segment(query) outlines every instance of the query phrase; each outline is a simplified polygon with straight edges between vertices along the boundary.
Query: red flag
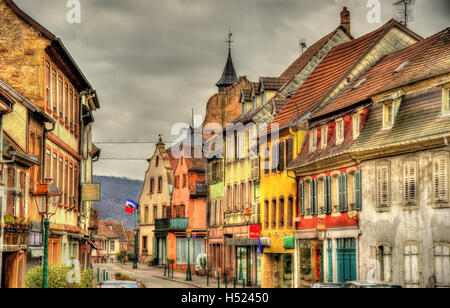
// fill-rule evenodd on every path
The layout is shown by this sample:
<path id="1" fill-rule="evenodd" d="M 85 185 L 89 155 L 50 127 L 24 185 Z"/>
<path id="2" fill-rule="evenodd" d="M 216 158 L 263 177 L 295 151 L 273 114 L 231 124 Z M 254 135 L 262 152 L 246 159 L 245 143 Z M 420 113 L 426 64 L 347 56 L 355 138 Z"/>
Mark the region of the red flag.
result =
<path id="1" fill-rule="evenodd" d="M 125 208 L 125 212 L 130 214 L 134 214 L 135 209 L 133 207 L 126 205 Z"/>

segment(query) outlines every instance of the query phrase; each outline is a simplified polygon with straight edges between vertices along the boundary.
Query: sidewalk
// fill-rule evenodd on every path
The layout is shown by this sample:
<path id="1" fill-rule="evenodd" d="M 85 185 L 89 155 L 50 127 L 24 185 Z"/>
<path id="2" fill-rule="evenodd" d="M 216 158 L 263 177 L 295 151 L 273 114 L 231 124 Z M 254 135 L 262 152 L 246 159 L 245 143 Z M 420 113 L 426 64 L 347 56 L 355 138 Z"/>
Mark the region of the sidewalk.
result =
<path id="1" fill-rule="evenodd" d="M 164 277 L 164 267 L 158 267 L 152 266 L 152 267 L 142 264 L 138 264 L 138 270 L 133 269 L 133 263 L 128 263 L 124 265 L 122 264 L 114 264 L 130 273 L 134 273 L 133 272 L 147 275 L 151 275 L 154 277 L 165 280 L 175 282 L 180 284 L 180 288 L 182 285 L 186 285 L 197 288 L 217 288 L 217 279 L 209 279 L 209 287 L 207 284 L 207 278 L 202 276 L 198 276 L 194 273 L 192 273 L 192 281 L 186 281 L 186 273 L 178 272 L 174 270 L 172 279 L 172 272 L 170 277 Z M 224 288 L 223 283 L 221 280 L 221 288 Z"/>

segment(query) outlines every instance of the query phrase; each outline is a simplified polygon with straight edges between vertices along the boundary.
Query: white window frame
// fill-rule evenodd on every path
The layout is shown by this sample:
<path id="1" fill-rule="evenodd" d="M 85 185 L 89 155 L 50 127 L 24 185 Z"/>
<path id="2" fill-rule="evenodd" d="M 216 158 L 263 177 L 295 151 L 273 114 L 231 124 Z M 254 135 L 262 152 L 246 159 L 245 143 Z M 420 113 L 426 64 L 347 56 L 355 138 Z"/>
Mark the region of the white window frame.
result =
<path id="1" fill-rule="evenodd" d="M 386 163 L 381 163 L 376 166 L 376 196 L 377 204 L 376 202 L 377 209 L 381 209 L 390 208 L 391 187 L 390 178 L 390 164 Z M 381 202 L 382 200 L 381 195 L 382 195 L 384 191 L 384 187 L 385 185 L 386 193 L 385 191 L 386 197 L 386 202 Z M 386 177 L 385 179 L 381 179 L 380 176 L 380 172 L 382 173 L 384 170 Z M 384 184 L 380 182 L 380 181 L 387 182 Z"/>
<path id="2" fill-rule="evenodd" d="M 341 118 L 336 120 L 336 144 L 339 145 L 343 143 L 344 139 L 345 131 L 345 127 L 344 120 Z"/>
<path id="3" fill-rule="evenodd" d="M 434 265 L 436 280 L 436 288 L 450 288 L 450 244 L 442 243 L 436 243 L 433 252 L 434 261 Z"/>
<path id="4" fill-rule="evenodd" d="M 403 164 L 403 171 L 404 179 L 403 177 L 404 199 L 406 206 L 412 206 L 417 205 L 418 195 L 418 179 L 419 181 L 418 172 L 418 164 L 416 159 L 406 160 Z M 414 192 L 409 188 L 414 185 Z M 410 196 L 413 194 L 415 196 Z"/>
<path id="5" fill-rule="evenodd" d="M 432 167 L 433 171 L 433 196 L 435 204 L 447 204 L 448 206 L 449 200 L 449 162 L 450 164 L 448 153 L 439 153 L 433 157 L 433 163 Z M 445 166 L 441 166 L 443 161 L 445 161 Z M 441 197 L 442 194 L 445 197 Z"/>
<path id="6" fill-rule="evenodd" d="M 327 147 L 328 143 L 328 125 L 323 125 L 321 128 L 321 148 L 324 149 Z"/>
<path id="7" fill-rule="evenodd" d="M 310 152 L 312 152 L 316 151 L 317 147 L 317 141 L 318 132 L 317 128 L 315 128 L 311 130 L 310 139 Z"/>
<path id="8" fill-rule="evenodd" d="M 403 247 L 404 269 L 404 283 L 406 288 L 421 288 L 421 281 L 420 270 L 421 272 L 420 263 L 420 247 L 418 243 L 414 242 L 406 242 Z"/>
<path id="9" fill-rule="evenodd" d="M 360 135 L 360 134 L 361 115 L 357 114 L 353 116 L 353 138 L 355 139 L 359 137 Z"/>

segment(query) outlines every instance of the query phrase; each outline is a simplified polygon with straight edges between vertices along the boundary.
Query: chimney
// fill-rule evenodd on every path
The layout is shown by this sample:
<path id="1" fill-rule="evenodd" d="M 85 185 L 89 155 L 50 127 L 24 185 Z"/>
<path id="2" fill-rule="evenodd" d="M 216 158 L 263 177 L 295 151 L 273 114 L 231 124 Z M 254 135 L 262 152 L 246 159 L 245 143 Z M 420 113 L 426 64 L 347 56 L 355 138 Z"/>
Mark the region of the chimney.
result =
<path id="1" fill-rule="evenodd" d="M 348 33 L 350 33 L 351 27 L 350 12 L 347 7 L 343 7 L 343 9 L 341 12 L 341 26 L 346 29 Z"/>

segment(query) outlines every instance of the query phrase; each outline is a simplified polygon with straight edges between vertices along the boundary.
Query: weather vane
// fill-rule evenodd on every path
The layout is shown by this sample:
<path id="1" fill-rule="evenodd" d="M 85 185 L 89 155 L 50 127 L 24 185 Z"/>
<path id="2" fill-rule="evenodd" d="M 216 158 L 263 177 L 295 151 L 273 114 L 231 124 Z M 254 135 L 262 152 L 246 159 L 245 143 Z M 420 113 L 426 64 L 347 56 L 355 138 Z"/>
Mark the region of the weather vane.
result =
<path id="1" fill-rule="evenodd" d="M 231 50 L 231 44 L 235 42 L 231 40 L 232 35 L 233 35 L 231 31 L 231 27 L 229 27 L 228 40 L 225 42 L 228 43 L 229 50 Z"/>

